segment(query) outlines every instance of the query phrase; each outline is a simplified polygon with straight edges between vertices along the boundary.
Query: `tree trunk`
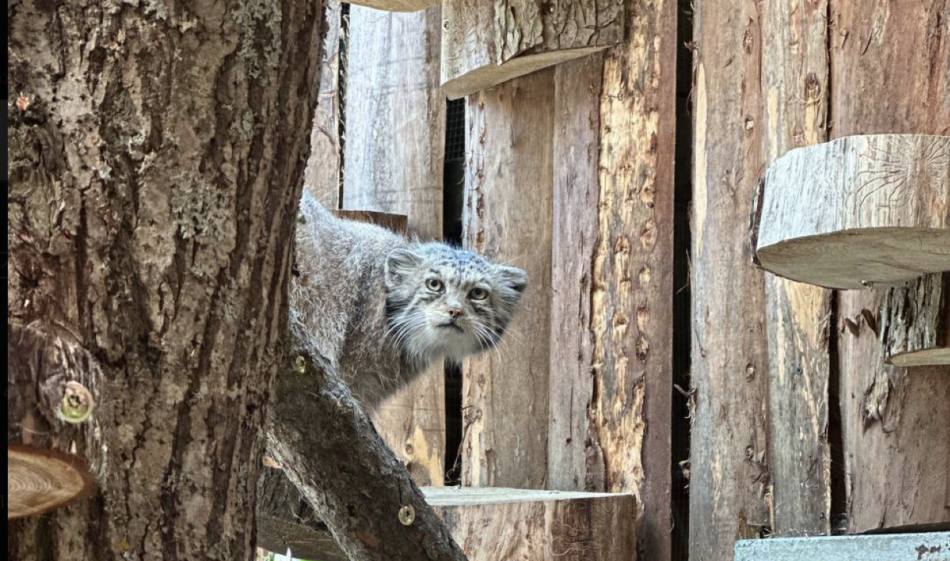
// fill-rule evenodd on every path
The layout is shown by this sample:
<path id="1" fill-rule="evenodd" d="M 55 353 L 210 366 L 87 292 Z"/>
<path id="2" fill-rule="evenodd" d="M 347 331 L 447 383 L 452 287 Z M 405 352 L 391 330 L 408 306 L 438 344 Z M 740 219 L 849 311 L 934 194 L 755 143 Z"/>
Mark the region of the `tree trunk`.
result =
<path id="1" fill-rule="evenodd" d="M 671 559 L 671 432 L 672 398 L 674 166 L 677 3 L 666 1 L 647 4 L 627 3 L 626 38 L 620 45 L 590 58 L 557 66 L 554 156 L 554 209 L 552 277 L 550 419 L 548 454 L 550 488 L 637 493 L 640 500 L 638 540 L 642 558 L 658 561 Z"/>
<path id="2" fill-rule="evenodd" d="M 518 79 L 468 98 L 466 144 L 468 155 L 465 190 L 465 247 L 526 269 L 529 281 L 518 310 L 499 349 L 465 360 L 463 377 L 463 485 L 545 489 L 548 421 L 549 321 L 551 261 L 553 162 L 554 69 Z"/>
<path id="3" fill-rule="evenodd" d="M 49 420 L 53 439 L 75 434 L 78 455 L 102 454 L 95 470 L 100 493 L 41 518 L 24 519 L 8 526 L 8 555 L 15 559 L 251 559 L 254 554 L 254 511 L 264 414 L 280 358 L 276 342 L 286 332 L 293 235 L 309 132 L 297 128 L 313 119 L 321 41 L 322 2 L 198 2 L 182 4 L 73 2 L 57 4 L 27 0 L 9 5 L 9 88 L 19 100 L 9 110 L 10 178 L 8 194 L 9 322 L 75 341 L 99 361 L 109 378 L 96 388 L 95 422 L 75 426 Z"/>

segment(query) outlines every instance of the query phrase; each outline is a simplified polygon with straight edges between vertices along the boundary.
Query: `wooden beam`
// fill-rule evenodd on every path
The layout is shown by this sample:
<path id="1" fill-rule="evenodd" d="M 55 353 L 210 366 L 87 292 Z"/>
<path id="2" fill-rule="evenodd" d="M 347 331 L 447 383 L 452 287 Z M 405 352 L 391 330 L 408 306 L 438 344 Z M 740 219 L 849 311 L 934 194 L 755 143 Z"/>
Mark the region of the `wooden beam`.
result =
<path id="1" fill-rule="evenodd" d="M 763 167 L 761 151 L 762 127 L 756 120 L 763 106 L 759 80 L 764 64 L 760 47 L 760 4 L 741 0 L 697 3 L 695 12 L 693 98 L 694 137 L 691 270 L 690 276 L 692 325 L 691 376 L 695 402 L 692 415 L 689 494 L 690 500 L 689 544 L 691 561 L 732 561 L 735 540 L 760 536 L 771 526 L 770 483 L 768 463 L 768 353 L 767 316 L 763 275 L 753 264 L 748 238 L 748 227 L 754 190 Z"/>
<path id="2" fill-rule="evenodd" d="M 778 536 L 828 535 L 831 530 L 831 459 L 828 435 L 829 417 L 830 347 L 832 291 L 764 274 L 769 358 L 767 372 L 746 371 L 745 376 L 766 376 L 768 391 L 769 470 L 772 488 L 772 534 Z M 765 162 L 772 162 L 792 149 L 827 141 L 828 97 L 827 0 L 808 3 L 773 2 L 763 6 L 761 21 L 761 50 L 768 63 L 762 67 L 760 92 L 764 103 L 757 118 L 750 116 L 748 124 L 752 131 L 762 130 L 760 148 Z M 747 127 L 741 134 L 751 134 Z"/>
<path id="3" fill-rule="evenodd" d="M 826 537 L 812 538 L 780 538 L 764 540 L 745 540 L 737 542 L 735 550 L 735 561 L 798 561 L 804 559 L 817 561 L 950 561 L 950 532 L 937 532 L 933 533 Z"/>
<path id="4" fill-rule="evenodd" d="M 370 8 L 378 11 L 397 12 L 416 12 L 438 6 L 440 0 L 357 0 L 346 2 L 355 6 Z"/>
<path id="5" fill-rule="evenodd" d="M 874 135 L 843 138 L 816 146 L 796 149 L 776 160 L 766 173 L 757 228 L 756 257 L 763 268 L 784 277 L 821 286 L 839 288 L 859 288 L 877 284 L 890 284 L 915 278 L 923 274 L 950 270 L 950 137 L 915 135 Z"/>
<path id="6" fill-rule="evenodd" d="M 463 375 L 463 402 L 462 483 L 467 486 L 507 486 L 525 488 L 544 488 L 547 484 L 546 466 L 547 460 L 550 277 L 551 269 L 554 73 L 553 68 L 472 96 L 468 99 L 466 142 L 468 153 L 465 189 L 464 246 L 485 254 L 497 261 L 508 262 L 527 270 L 528 284 L 515 318 L 506 332 L 503 345 L 498 350 L 466 360 Z"/>
<path id="7" fill-rule="evenodd" d="M 950 273 L 928 275 L 899 287 L 889 289 L 883 301 L 879 315 L 882 319 L 881 324 L 885 327 L 880 334 L 887 363 L 902 367 L 916 367 L 932 365 L 950 366 Z"/>
<path id="8" fill-rule="evenodd" d="M 636 518 L 637 506 L 635 495 L 624 494 L 544 491 L 498 488 L 442 488 L 429 487 L 422 489 L 428 503 L 441 518 L 470 561 L 496 561 L 504 559 L 587 561 L 636 561 L 636 525 L 629 523 Z M 306 516 L 295 521 L 285 512 L 277 515 L 286 524 L 294 526 L 294 541 L 271 542 L 276 549 L 283 552 L 289 546 L 294 556 L 331 561 L 346 561 L 345 557 L 323 525 Z"/>
<path id="9" fill-rule="evenodd" d="M 442 92 L 451 99 L 463 97 L 523 75 L 569 60 L 587 55 L 620 42 L 624 33 L 624 0 L 609 0 L 602 2 L 575 0 L 547 3 L 535 0 L 443 0 L 442 79 Z"/>
<path id="10" fill-rule="evenodd" d="M 344 169 L 342 208 L 346 211 L 371 211 L 404 215 L 408 231 L 425 239 L 442 239 L 443 196 L 442 191 L 445 132 L 445 101 L 438 89 L 440 7 L 412 13 L 386 13 L 355 6 L 351 8 L 349 22 Z M 441 485 L 443 481 L 445 447 L 444 372 L 440 362 L 373 412 L 374 422 L 386 442 L 406 464 L 419 485 Z"/>
<path id="11" fill-rule="evenodd" d="M 671 452 L 672 396 L 674 167 L 677 3 L 668 1 L 640 5 L 628 16 L 637 37 L 603 53 L 559 65 L 556 70 L 556 99 L 554 157 L 554 212 L 552 273 L 550 423 L 548 459 L 549 484 L 552 488 L 637 492 L 641 500 L 638 535 L 639 549 L 645 559 L 671 560 Z M 630 79 L 649 75 L 649 80 Z"/>
<path id="12" fill-rule="evenodd" d="M 847 532 L 859 532 L 896 526 L 950 521 L 950 366 L 905 369 L 886 365 L 879 333 L 891 329 L 888 318 L 877 317 L 887 293 L 886 289 L 841 291 L 838 296 L 837 327 L 838 368 L 840 372 L 845 469 Z M 830 0 L 829 21 L 834 22 L 829 40 L 832 73 L 831 110 L 833 137 L 861 134 L 950 134 L 950 83 L 945 78 L 950 62 L 950 49 L 945 36 L 931 33 L 937 23 L 944 20 L 945 3 L 937 1 L 901 5 L 873 3 L 859 5 L 843 0 Z M 900 87 L 865 87 L 883 82 Z M 921 489 L 920 493 L 909 493 L 907 489 Z"/>

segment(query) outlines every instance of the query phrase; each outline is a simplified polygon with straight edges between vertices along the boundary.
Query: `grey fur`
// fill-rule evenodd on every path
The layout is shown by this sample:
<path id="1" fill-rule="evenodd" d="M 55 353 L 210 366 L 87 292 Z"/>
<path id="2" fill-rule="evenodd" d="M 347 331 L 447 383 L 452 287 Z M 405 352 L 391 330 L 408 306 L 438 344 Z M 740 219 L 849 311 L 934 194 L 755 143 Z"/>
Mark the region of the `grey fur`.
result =
<path id="1" fill-rule="evenodd" d="M 331 361 L 360 402 L 371 410 L 434 362 L 444 358 L 459 362 L 463 357 L 493 348 L 500 342 L 528 280 L 523 269 L 494 264 L 478 254 L 439 243 L 411 241 L 382 228 L 333 216 L 307 193 L 301 201 L 301 222 L 297 228 L 296 268 L 298 273 L 291 288 L 291 306 L 312 334 L 321 353 Z"/>

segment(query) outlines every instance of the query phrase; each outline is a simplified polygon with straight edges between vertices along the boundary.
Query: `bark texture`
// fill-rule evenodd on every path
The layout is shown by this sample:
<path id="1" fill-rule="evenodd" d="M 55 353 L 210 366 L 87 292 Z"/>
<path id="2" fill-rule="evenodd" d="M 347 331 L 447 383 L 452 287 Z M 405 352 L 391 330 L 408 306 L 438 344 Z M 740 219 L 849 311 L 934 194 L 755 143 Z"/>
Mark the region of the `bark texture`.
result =
<path id="1" fill-rule="evenodd" d="M 386 13 L 354 6 L 350 11 L 346 106 L 346 145 L 342 208 L 357 211 L 376 211 L 406 215 L 410 233 L 428 240 L 442 238 L 443 196 L 443 172 L 445 133 L 445 100 L 438 88 L 440 21 L 440 8 L 436 7 L 410 14 Z M 387 443 L 408 468 L 419 485 L 441 485 L 443 481 L 445 446 L 445 389 L 443 364 L 439 362 L 401 391 L 384 402 L 373 414 L 374 423 Z"/>
<path id="2" fill-rule="evenodd" d="M 771 477 L 772 533 L 777 536 L 800 536 L 829 534 L 831 529 L 831 457 L 829 445 L 829 388 L 831 368 L 832 291 L 765 273 L 768 349 L 768 408 L 769 451 L 767 460 Z M 761 22 L 764 64 L 761 79 L 761 93 L 764 104 L 759 119 L 752 118 L 749 123 L 753 128 L 762 127 L 761 148 L 765 163 L 773 161 L 792 149 L 825 141 L 828 135 L 829 75 L 827 45 L 827 0 L 813 2 L 770 2 L 764 5 Z M 805 206 L 809 201 L 797 194 L 798 202 Z"/>
<path id="3" fill-rule="evenodd" d="M 883 301 L 879 316 L 884 327 L 879 334 L 888 363 L 903 367 L 937 365 L 950 366 L 950 273 L 927 275 L 901 286 L 889 289 Z"/>
<path id="4" fill-rule="evenodd" d="M 548 3 L 538 0 L 448 0 L 443 2 L 442 91 L 451 99 L 462 97 L 529 73 L 572 59 L 587 55 L 620 42 L 624 34 L 624 0 L 608 0 L 601 2 L 578 0 Z"/>
<path id="5" fill-rule="evenodd" d="M 905 525 L 950 522 L 950 382 L 950 366 L 906 369 L 886 365 L 879 334 L 892 328 L 878 313 L 888 292 L 883 289 L 840 292 L 838 302 L 838 339 L 845 460 L 847 531 L 854 532 Z M 831 111 L 834 138 L 858 134 L 915 134 L 950 135 L 950 36 L 947 0 L 929 0 L 912 4 L 899 4 L 877 1 L 861 6 L 843 0 L 830 0 L 830 16 L 834 24 L 830 42 L 832 76 Z M 899 84 L 899 87 L 880 87 L 884 84 Z M 915 290 L 912 284 L 902 290 Z"/>
<path id="6" fill-rule="evenodd" d="M 29 0 L 8 5 L 11 99 L 23 98 L 8 107 L 10 152 L 8 320 L 51 334 L 65 332 L 97 358 L 110 377 L 101 387 L 96 420 L 102 434 L 87 436 L 92 424 L 73 428 L 78 444 L 95 437 L 104 456 L 97 475 L 101 493 L 42 518 L 33 518 L 9 525 L 8 555 L 16 559 L 250 559 L 253 555 L 255 501 L 264 411 L 279 361 L 277 342 L 287 328 L 287 292 L 292 259 L 293 235 L 309 132 L 298 127 L 313 120 L 321 42 L 322 1 L 169 3 L 73 2 L 56 4 Z"/>
<path id="7" fill-rule="evenodd" d="M 498 349 L 466 360 L 463 373 L 463 404 L 462 481 L 464 486 L 504 486 L 542 490 L 547 484 L 546 466 L 549 390 L 549 317 L 551 268 L 554 78 L 553 68 L 468 98 L 466 142 L 468 153 L 465 188 L 464 247 L 483 253 L 498 262 L 507 262 L 525 269 L 529 283 L 519 304 L 519 308 Z"/>
<path id="8" fill-rule="evenodd" d="M 275 400 L 267 426 L 268 451 L 327 526 L 342 550 L 351 559 L 361 561 L 422 558 L 431 560 L 462 561 L 466 559 L 439 518 L 429 505 L 403 465 L 383 441 L 346 386 L 307 340 L 304 326 L 292 320 L 291 327 L 293 365 L 278 376 Z"/>
<path id="9" fill-rule="evenodd" d="M 701 3 L 696 8 L 693 90 L 694 142 L 691 270 L 692 328 L 691 375 L 695 401 L 692 416 L 690 471 L 690 560 L 695 561 L 732 560 L 735 539 L 760 537 L 770 525 L 767 410 L 768 345 L 763 274 L 754 267 L 747 233 L 753 193 L 763 166 L 761 151 L 762 127 L 758 120 L 763 106 L 758 74 L 763 69 L 759 4 L 740 0 Z"/>
<path id="10" fill-rule="evenodd" d="M 672 304 L 674 183 L 676 2 L 656 2 L 646 5 L 628 3 L 626 35 L 622 44 L 600 55 L 558 66 L 556 78 L 554 224 L 551 329 L 550 429 L 548 451 L 549 485 L 554 488 L 637 493 L 640 500 L 638 544 L 643 559 L 671 559 L 671 429 L 673 309 Z"/>

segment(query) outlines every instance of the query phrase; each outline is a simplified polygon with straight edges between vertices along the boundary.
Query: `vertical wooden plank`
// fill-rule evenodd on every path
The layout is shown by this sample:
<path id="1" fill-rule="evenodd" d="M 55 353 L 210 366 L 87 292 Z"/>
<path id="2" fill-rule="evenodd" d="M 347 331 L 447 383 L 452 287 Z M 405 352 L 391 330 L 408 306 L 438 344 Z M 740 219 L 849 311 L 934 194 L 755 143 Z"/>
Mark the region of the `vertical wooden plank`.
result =
<path id="1" fill-rule="evenodd" d="M 549 317 L 551 258 L 552 186 L 552 142 L 554 103 L 554 69 L 550 69 L 517 79 L 468 97 L 466 143 L 467 151 L 464 246 L 526 269 L 529 279 L 516 319 L 512 323 L 499 350 L 466 361 L 463 376 L 463 407 L 462 480 L 464 486 L 502 486 L 543 489 L 547 484 L 546 465 L 548 423 Z"/>
<path id="2" fill-rule="evenodd" d="M 885 327 L 879 314 L 886 289 L 839 292 L 838 305 L 838 338 L 846 476 L 848 531 L 857 532 L 891 526 L 950 521 L 950 367 L 899 368 L 885 365 L 879 334 Z M 943 0 L 897 3 L 880 0 L 857 4 L 841 0 L 830 0 L 833 20 L 831 42 L 833 137 L 881 133 L 950 134 L 950 2 Z"/>
<path id="3" fill-rule="evenodd" d="M 769 468 L 771 473 L 773 500 L 773 534 L 780 536 L 804 536 L 830 533 L 831 512 L 831 462 L 828 439 L 828 393 L 830 370 L 829 339 L 831 319 L 831 291 L 765 274 L 769 360 L 766 372 L 769 398 Z M 763 126 L 762 149 L 766 165 L 791 149 L 827 141 L 828 95 L 827 0 L 770 0 L 762 4 L 762 48 L 764 62 L 761 87 L 763 106 L 761 123 L 749 120 L 747 127 Z"/>
<path id="4" fill-rule="evenodd" d="M 320 87 L 312 126 L 310 142 L 310 153 L 305 171 L 305 187 L 314 198 L 329 209 L 339 209 L 340 181 L 340 153 L 339 130 L 340 120 L 339 81 L 341 19 L 341 3 L 329 2 L 324 5 L 324 18 L 326 29 L 323 46 L 320 73 Z"/>
<path id="5" fill-rule="evenodd" d="M 552 290 L 551 431 L 549 438 L 549 468 L 552 488 L 636 492 L 641 499 L 639 549 L 646 559 L 669 559 L 671 554 L 671 462 L 674 175 L 677 4 L 673 0 L 630 5 L 625 43 L 598 57 L 558 66 L 555 132 L 555 216 Z"/>
<path id="6" fill-rule="evenodd" d="M 438 7 L 413 13 L 389 13 L 352 5 L 350 13 L 346 106 L 346 144 L 342 209 L 378 211 L 408 215 L 409 231 L 427 239 L 440 239 L 442 232 L 442 190 L 445 114 L 445 102 L 438 89 L 440 33 L 440 11 Z M 416 482 L 422 485 L 442 485 L 443 479 L 445 440 L 444 375 L 442 367 L 438 364 L 407 388 L 381 405 L 374 416 L 377 429 L 396 454 L 406 462 Z"/>
<path id="7" fill-rule="evenodd" d="M 762 128 L 754 123 L 762 108 L 760 73 L 762 66 L 759 3 L 743 0 L 698 3 L 695 10 L 694 107 L 694 183 L 693 188 L 691 272 L 693 331 L 691 358 L 693 388 L 696 402 L 692 418 L 690 474 L 690 560 L 695 561 L 731 561 L 735 539 L 759 537 L 770 523 L 769 478 L 767 463 L 767 386 L 768 364 L 763 274 L 753 266 L 748 228 L 754 189 L 763 167 L 760 148 Z"/>

